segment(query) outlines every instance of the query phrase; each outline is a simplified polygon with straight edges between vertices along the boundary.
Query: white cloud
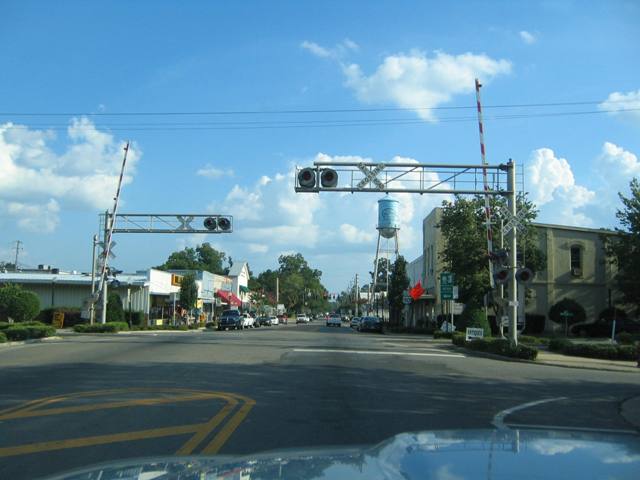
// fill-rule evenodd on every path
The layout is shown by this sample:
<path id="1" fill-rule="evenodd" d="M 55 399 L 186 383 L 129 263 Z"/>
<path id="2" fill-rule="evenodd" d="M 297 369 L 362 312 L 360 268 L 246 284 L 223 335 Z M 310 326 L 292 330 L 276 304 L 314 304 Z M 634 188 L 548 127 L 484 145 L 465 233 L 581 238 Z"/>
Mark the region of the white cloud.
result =
<path id="1" fill-rule="evenodd" d="M 529 191 L 530 199 L 541 208 L 541 221 L 579 226 L 590 226 L 594 223 L 592 218 L 585 213 L 584 209 L 595 201 L 596 193 L 581 185 L 577 185 L 569 162 L 563 158 L 557 158 L 553 150 L 549 148 L 540 148 L 533 152 L 526 169 L 527 188 Z"/>
<path id="2" fill-rule="evenodd" d="M 59 222 L 59 213 L 60 209 L 58 204 L 55 199 L 50 199 L 46 204 L 28 204 L 17 202 L 10 202 L 6 205 L 5 210 L 8 215 L 15 218 L 18 224 L 22 229 L 33 232 L 48 233 L 54 231 Z"/>
<path id="3" fill-rule="evenodd" d="M 355 52 L 359 50 L 359 45 L 351 39 L 347 38 L 331 48 L 324 47 L 314 42 L 305 40 L 300 45 L 300 47 L 308 51 L 315 56 L 322 58 L 327 58 L 335 60 L 339 60 L 347 55 L 351 52 Z"/>
<path id="4" fill-rule="evenodd" d="M 347 86 L 353 90 L 360 101 L 367 103 L 392 103 L 404 108 L 414 109 L 423 120 L 435 121 L 436 117 L 430 109 L 450 101 L 454 95 L 473 93 L 475 87 L 474 78 L 480 78 L 483 83 L 487 83 L 497 76 L 509 74 L 511 70 L 511 63 L 505 59 L 495 60 L 484 54 L 477 55 L 470 53 L 451 55 L 438 51 L 432 58 L 423 52 L 415 50 L 407 54 L 388 55 L 371 76 L 365 75 L 359 65 L 353 64 L 343 66 Z"/>
<path id="5" fill-rule="evenodd" d="M 223 169 L 215 167 L 209 164 L 197 170 L 196 175 L 201 176 L 213 179 L 222 178 L 220 177 L 227 176 L 231 177 L 234 175 L 234 171 L 231 169 Z"/>
<path id="6" fill-rule="evenodd" d="M 366 243 L 370 243 L 374 241 L 375 237 L 374 233 L 361 230 L 351 224 L 343 223 L 340 227 L 340 231 L 344 240 L 349 243 L 354 243 L 359 244 Z"/>
<path id="7" fill-rule="evenodd" d="M 250 243 L 247 245 L 249 252 L 254 253 L 266 253 L 269 249 L 268 245 L 256 243 Z"/>
<path id="8" fill-rule="evenodd" d="M 640 119 L 640 89 L 625 93 L 615 92 L 611 93 L 605 101 L 598 105 L 601 110 L 610 112 L 611 115 L 625 115 L 633 118 Z"/>
<path id="9" fill-rule="evenodd" d="M 605 171 L 609 179 L 611 175 L 624 178 L 627 182 L 633 177 L 640 175 L 640 162 L 636 155 L 610 142 L 605 142 L 599 160 L 602 164 L 603 174 Z"/>
<path id="10" fill-rule="evenodd" d="M 529 32 L 525 30 L 523 30 L 519 32 L 520 39 L 521 38 L 524 43 L 530 45 L 536 42 L 537 40 L 536 36 Z"/>
<path id="11" fill-rule="evenodd" d="M 60 155 L 48 146 L 57 139 L 51 131 L 32 130 L 24 126 L 7 123 L 0 125 L 0 200 L 5 211 L 16 218 L 23 217 L 17 222 L 23 229 L 34 229 L 36 225 L 30 219 L 30 214 L 39 208 L 50 217 L 38 229 L 52 231 L 57 226 L 60 209 L 81 209 L 102 210 L 111 206 L 116 188 L 122 161 L 124 142 L 114 139 L 112 135 L 98 130 L 87 118 L 72 119 L 67 131 L 70 144 Z M 142 152 L 133 144 L 128 153 L 127 168 L 122 182 L 128 185 Z"/>
<path id="12" fill-rule="evenodd" d="M 332 53 L 327 49 L 314 42 L 306 41 L 306 40 L 301 43 L 300 47 L 308 51 L 314 55 L 323 58 L 327 58 L 332 56 Z"/>

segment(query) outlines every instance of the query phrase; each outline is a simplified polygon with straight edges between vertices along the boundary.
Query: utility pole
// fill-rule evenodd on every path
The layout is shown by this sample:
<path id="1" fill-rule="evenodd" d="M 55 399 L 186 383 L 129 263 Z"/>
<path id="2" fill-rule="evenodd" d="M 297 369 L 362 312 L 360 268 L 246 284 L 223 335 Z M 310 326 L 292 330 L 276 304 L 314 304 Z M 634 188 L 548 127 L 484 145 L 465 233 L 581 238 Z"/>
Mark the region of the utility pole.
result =
<path id="1" fill-rule="evenodd" d="M 355 316 L 358 317 L 359 315 L 359 294 L 358 279 L 358 275 L 356 272 L 355 279 Z"/>
<path id="2" fill-rule="evenodd" d="M 279 303 L 279 278 L 277 275 L 276 280 L 276 310 Z"/>
<path id="3" fill-rule="evenodd" d="M 22 243 L 19 239 L 15 242 L 16 244 L 15 258 L 14 265 L 14 271 L 18 272 L 18 263 L 19 253 L 21 249 L 22 251 L 22 246 L 21 248 Z"/>
<path id="4" fill-rule="evenodd" d="M 510 249 L 509 256 L 509 268 L 510 272 L 509 281 L 509 298 L 507 310 L 509 314 L 509 337 L 512 344 L 517 346 L 517 323 L 518 299 L 516 274 L 517 264 L 517 229 L 514 225 L 509 234 L 509 245 Z M 511 158 L 507 166 L 507 174 L 508 178 L 507 191 L 509 192 L 507 198 L 509 211 L 514 219 L 516 216 L 516 180 L 515 163 Z"/>
<path id="5" fill-rule="evenodd" d="M 98 242 L 98 235 L 94 234 L 93 238 L 92 259 L 91 282 L 91 292 L 90 315 L 90 324 L 93 325 L 95 321 L 95 297 L 94 299 L 95 291 L 95 281 L 96 259 L 96 249 Z"/>

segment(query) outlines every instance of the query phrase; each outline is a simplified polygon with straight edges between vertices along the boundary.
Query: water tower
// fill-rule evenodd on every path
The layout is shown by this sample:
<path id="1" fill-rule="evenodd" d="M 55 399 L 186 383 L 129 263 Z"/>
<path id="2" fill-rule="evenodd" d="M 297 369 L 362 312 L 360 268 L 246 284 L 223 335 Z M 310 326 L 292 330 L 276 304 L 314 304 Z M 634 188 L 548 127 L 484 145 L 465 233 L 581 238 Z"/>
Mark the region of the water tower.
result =
<path id="1" fill-rule="evenodd" d="M 381 254 L 387 261 L 386 283 L 387 299 L 388 297 L 389 273 L 390 260 L 389 257 L 392 253 L 396 261 L 399 251 L 398 246 L 399 212 L 398 210 L 399 204 L 398 200 L 397 200 L 388 197 L 378 200 L 378 223 L 377 228 L 378 232 L 378 236 L 374 266 L 373 286 L 369 296 L 371 306 L 375 297 L 376 288 L 378 285 L 378 265 Z"/>

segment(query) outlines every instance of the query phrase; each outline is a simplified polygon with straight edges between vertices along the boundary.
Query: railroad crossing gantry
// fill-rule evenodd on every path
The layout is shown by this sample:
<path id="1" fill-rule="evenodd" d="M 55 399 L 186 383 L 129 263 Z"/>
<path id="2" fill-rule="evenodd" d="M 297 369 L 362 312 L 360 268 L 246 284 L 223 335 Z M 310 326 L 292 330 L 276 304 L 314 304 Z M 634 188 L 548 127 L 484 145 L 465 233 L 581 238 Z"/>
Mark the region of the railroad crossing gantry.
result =
<path id="1" fill-rule="evenodd" d="M 314 162 L 313 167 L 296 168 L 295 183 L 295 191 L 300 193 L 340 192 L 365 193 L 456 194 L 506 196 L 510 218 L 517 218 L 516 209 L 516 166 L 512 159 L 508 163 L 496 165 L 458 164 L 431 164 L 392 162 Z M 517 345 L 517 310 L 518 302 L 516 274 L 517 264 L 517 228 L 512 228 L 509 234 L 509 278 L 508 282 L 509 292 L 508 306 L 509 326 L 509 336 L 512 343 Z M 487 175 L 488 185 L 485 185 L 484 175 Z"/>

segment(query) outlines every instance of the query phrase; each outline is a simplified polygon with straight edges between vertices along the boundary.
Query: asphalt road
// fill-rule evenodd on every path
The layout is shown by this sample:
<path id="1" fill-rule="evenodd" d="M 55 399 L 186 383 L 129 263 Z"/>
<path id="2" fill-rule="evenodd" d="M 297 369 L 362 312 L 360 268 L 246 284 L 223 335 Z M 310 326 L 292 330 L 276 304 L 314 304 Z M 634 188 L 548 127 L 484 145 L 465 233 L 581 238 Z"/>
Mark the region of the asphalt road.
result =
<path id="1" fill-rule="evenodd" d="M 403 431 L 488 428 L 496 421 L 508 424 L 629 431 L 633 429 L 619 413 L 621 401 L 640 395 L 640 376 L 635 374 L 573 369 L 502 361 L 460 354 L 445 343 L 414 336 L 367 334 L 313 324 L 280 326 L 235 332 L 136 333 L 113 335 L 75 335 L 43 343 L 0 347 L 0 478 L 28 479 L 96 463 L 132 457 L 183 454 L 240 454 L 290 448 L 373 444 Z M 540 400 L 549 401 L 508 413 L 502 411 Z"/>

